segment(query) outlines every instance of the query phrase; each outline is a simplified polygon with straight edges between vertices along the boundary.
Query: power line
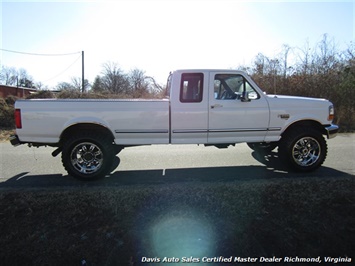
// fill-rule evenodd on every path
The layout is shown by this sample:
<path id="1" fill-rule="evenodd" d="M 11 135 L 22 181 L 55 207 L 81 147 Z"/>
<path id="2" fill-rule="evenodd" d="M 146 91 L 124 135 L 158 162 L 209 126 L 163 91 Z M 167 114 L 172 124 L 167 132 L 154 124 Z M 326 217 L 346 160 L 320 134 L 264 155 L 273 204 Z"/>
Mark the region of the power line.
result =
<path id="1" fill-rule="evenodd" d="M 56 78 L 63 74 L 65 72 L 75 64 L 81 57 L 81 55 L 77 58 L 76 58 L 74 62 L 70 64 L 67 68 L 58 74 L 53 77 L 50 78 L 43 81 L 44 82 L 46 82 Z"/>
<path id="2" fill-rule="evenodd" d="M 61 75 L 65 72 L 77 62 L 80 58 L 81 56 L 82 60 L 82 90 L 84 93 L 84 51 L 80 51 L 76 52 L 59 54 L 49 54 L 33 53 L 23 52 L 5 49 L 0 48 L 0 51 L 15 53 L 26 55 L 37 56 L 66 56 L 71 55 L 80 54 L 79 57 L 76 58 L 74 62 L 70 64 L 67 68 L 55 76 L 51 78 L 44 81 L 45 82 L 56 78 Z"/>
<path id="3" fill-rule="evenodd" d="M 37 56 L 65 56 L 77 54 L 82 52 L 78 51 L 80 52 L 76 52 L 61 54 L 47 54 L 33 53 L 23 52 L 10 50 L 6 49 L 2 49 L 0 48 L 1 51 L 15 53 L 28 55 Z"/>

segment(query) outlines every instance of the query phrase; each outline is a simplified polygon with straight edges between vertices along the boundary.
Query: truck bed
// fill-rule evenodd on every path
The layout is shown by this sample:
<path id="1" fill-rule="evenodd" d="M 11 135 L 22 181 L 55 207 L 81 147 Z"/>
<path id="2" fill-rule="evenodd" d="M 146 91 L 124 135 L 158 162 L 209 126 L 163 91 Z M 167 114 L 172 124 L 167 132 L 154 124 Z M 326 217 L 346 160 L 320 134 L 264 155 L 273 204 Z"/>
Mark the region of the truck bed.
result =
<path id="1" fill-rule="evenodd" d="M 21 142 L 44 143 L 53 144 L 59 142 L 60 137 L 60 133 L 70 126 L 81 123 L 86 123 L 102 125 L 110 130 L 115 138 L 115 143 L 127 145 L 134 144 L 164 144 L 169 142 L 169 100 L 165 99 L 78 99 L 36 99 L 32 100 L 20 100 L 16 102 L 15 108 L 21 110 L 22 120 L 22 128 L 17 130 Z"/>

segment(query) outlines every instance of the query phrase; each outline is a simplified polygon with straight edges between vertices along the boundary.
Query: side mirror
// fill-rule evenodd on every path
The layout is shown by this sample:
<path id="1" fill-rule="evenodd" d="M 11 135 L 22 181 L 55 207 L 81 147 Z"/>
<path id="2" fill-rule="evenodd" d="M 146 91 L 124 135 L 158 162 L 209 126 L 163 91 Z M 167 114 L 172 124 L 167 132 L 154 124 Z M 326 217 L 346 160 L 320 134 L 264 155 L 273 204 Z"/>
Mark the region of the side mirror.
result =
<path id="1" fill-rule="evenodd" d="M 258 99 L 258 95 L 255 91 L 252 91 L 248 92 L 243 92 L 240 98 L 242 102 L 251 102 L 249 101 L 254 100 Z"/>
<path id="2" fill-rule="evenodd" d="M 254 100 L 258 99 L 258 94 L 254 91 L 252 91 L 248 93 L 248 97 L 250 100 Z"/>

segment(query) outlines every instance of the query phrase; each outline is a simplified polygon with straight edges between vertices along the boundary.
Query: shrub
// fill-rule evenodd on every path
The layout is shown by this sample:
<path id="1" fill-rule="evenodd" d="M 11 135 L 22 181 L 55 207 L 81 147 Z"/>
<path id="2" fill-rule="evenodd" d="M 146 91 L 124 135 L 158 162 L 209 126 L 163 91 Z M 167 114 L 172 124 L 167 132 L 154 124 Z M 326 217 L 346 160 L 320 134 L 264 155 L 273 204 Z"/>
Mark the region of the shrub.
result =
<path id="1" fill-rule="evenodd" d="M 14 106 L 12 105 L 7 104 L 6 100 L 2 98 L 0 98 L 0 127 L 3 128 L 14 128 L 15 123 L 14 118 Z"/>
<path id="2" fill-rule="evenodd" d="M 9 95 L 5 100 L 8 105 L 10 106 L 14 106 L 15 102 L 15 101 L 19 99 L 17 96 Z"/>
<path id="3" fill-rule="evenodd" d="M 78 91 L 72 90 L 63 90 L 57 94 L 57 98 L 66 99 L 104 99 L 109 98 L 108 96 L 103 94 L 97 93 L 82 93 Z"/>
<path id="4" fill-rule="evenodd" d="M 55 96 L 53 92 L 52 91 L 44 90 L 43 91 L 39 91 L 28 96 L 26 99 L 40 99 L 55 98 Z"/>
<path id="5" fill-rule="evenodd" d="M 7 106 L 6 100 L 4 98 L 0 98 L 0 107 Z"/>

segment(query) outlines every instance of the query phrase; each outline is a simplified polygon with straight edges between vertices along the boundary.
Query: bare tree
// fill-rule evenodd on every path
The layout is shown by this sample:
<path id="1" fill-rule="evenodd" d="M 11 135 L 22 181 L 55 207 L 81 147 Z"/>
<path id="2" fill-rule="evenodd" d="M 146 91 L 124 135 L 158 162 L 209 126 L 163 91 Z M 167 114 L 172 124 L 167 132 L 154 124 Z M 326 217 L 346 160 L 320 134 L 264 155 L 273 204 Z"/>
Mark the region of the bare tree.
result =
<path id="1" fill-rule="evenodd" d="M 35 88 L 36 86 L 37 90 L 48 90 L 48 87 L 46 86 L 41 82 L 37 82 L 36 84 L 35 82 Z"/>
<path id="2" fill-rule="evenodd" d="M 129 74 L 128 73 L 128 78 L 132 92 L 135 96 L 141 96 L 148 93 L 149 84 L 146 80 L 145 72 L 136 68 L 132 70 L 131 70 Z"/>
<path id="3" fill-rule="evenodd" d="M 21 87 L 34 88 L 34 83 L 33 79 L 28 73 L 28 71 L 22 68 L 17 71 L 17 77 L 18 83 L 17 85 Z"/>
<path id="4" fill-rule="evenodd" d="M 270 60 L 267 57 L 260 53 L 258 53 L 258 54 L 255 58 L 254 62 L 254 66 L 253 71 L 254 69 L 254 75 L 261 75 L 261 76 L 265 74 L 267 60 L 268 61 Z"/>
<path id="5" fill-rule="evenodd" d="M 99 76 L 96 76 L 92 86 L 92 90 L 97 93 L 99 92 L 103 92 L 105 90 L 103 86 L 102 78 L 98 75 Z"/>
<path id="6" fill-rule="evenodd" d="M 318 73 L 323 74 L 327 74 L 332 70 L 336 70 L 339 64 L 338 57 L 336 50 L 336 46 L 334 40 L 334 39 L 329 40 L 328 35 L 324 33 L 322 40 L 318 43 L 317 50 L 318 50 L 316 55 L 317 63 L 316 61 Z"/>
<path id="7" fill-rule="evenodd" d="M 117 63 L 109 62 L 108 62 L 103 65 L 103 69 L 102 73 L 103 75 L 101 78 L 101 82 L 104 90 L 108 91 L 112 93 L 127 93 L 127 90 L 129 90 L 129 82 L 127 77 L 120 68 L 119 68 Z"/>
<path id="8" fill-rule="evenodd" d="M 2 66 L 0 74 L 0 79 L 1 83 L 5 85 L 16 86 L 17 84 L 17 72 L 15 68 L 11 67 Z"/>
<path id="9" fill-rule="evenodd" d="M 280 65 L 284 80 L 286 80 L 286 78 L 289 73 L 290 68 L 288 64 L 288 58 L 289 54 L 292 49 L 288 44 L 283 44 L 282 49 L 282 51 L 279 56 Z"/>
<path id="10" fill-rule="evenodd" d="M 22 69 L 17 70 L 13 67 L 9 67 L 3 66 L 0 73 L 0 82 L 5 85 L 14 86 L 25 87 L 30 88 L 34 88 L 34 83 L 33 79 L 28 73 L 25 69 L 21 68 Z"/>
<path id="11" fill-rule="evenodd" d="M 128 76 L 128 78 L 130 82 L 130 84 L 133 89 L 134 90 L 138 90 L 143 87 L 145 86 L 145 72 L 136 68 L 132 70 L 131 70 Z"/>
<path id="12" fill-rule="evenodd" d="M 299 62 L 296 66 L 297 72 L 303 74 L 310 74 L 311 72 L 312 58 L 310 45 L 308 40 L 307 40 L 303 48 L 298 48 L 296 49 L 302 53 L 297 53 L 298 60 Z"/>
<path id="13" fill-rule="evenodd" d="M 354 63 L 355 57 L 355 42 L 354 44 L 353 42 L 349 44 L 347 49 L 344 53 L 345 60 L 350 61 L 348 62 Z"/>
<path id="14" fill-rule="evenodd" d="M 78 77 L 72 77 L 71 80 L 71 82 L 61 82 L 56 86 L 57 90 L 64 91 L 64 90 L 69 91 L 83 92 L 82 91 L 82 79 Z M 84 88 L 87 89 L 88 89 L 90 85 L 88 81 L 88 80 L 85 79 L 84 82 Z"/>
<path id="15" fill-rule="evenodd" d="M 146 80 L 149 82 L 149 92 L 154 94 L 155 95 L 161 94 L 164 90 L 163 86 L 162 86 L 156 82 L 156 81 L 153 77 L 149 76 L 146 76 L 145 79 Z"/>
<path id="16" fill-rule="evenodd" d="M 71 84 L 67 82 L 60 82 L 56 87 L 56 89 L 60 91 L 69 90 L 73 90 L 73 88 L 72 84 Z"/>
<path id="17" fill-rule="evenodd" d="M 82 78 L 78 77 L 72 77 L 71 79 L 71 83 L 72 89 L 80 92 L 83 92 L 82 89 Z M 87 91 L 89 89 L 90 85 L 87 79 L 84 79 L 84 92 Z"/>

